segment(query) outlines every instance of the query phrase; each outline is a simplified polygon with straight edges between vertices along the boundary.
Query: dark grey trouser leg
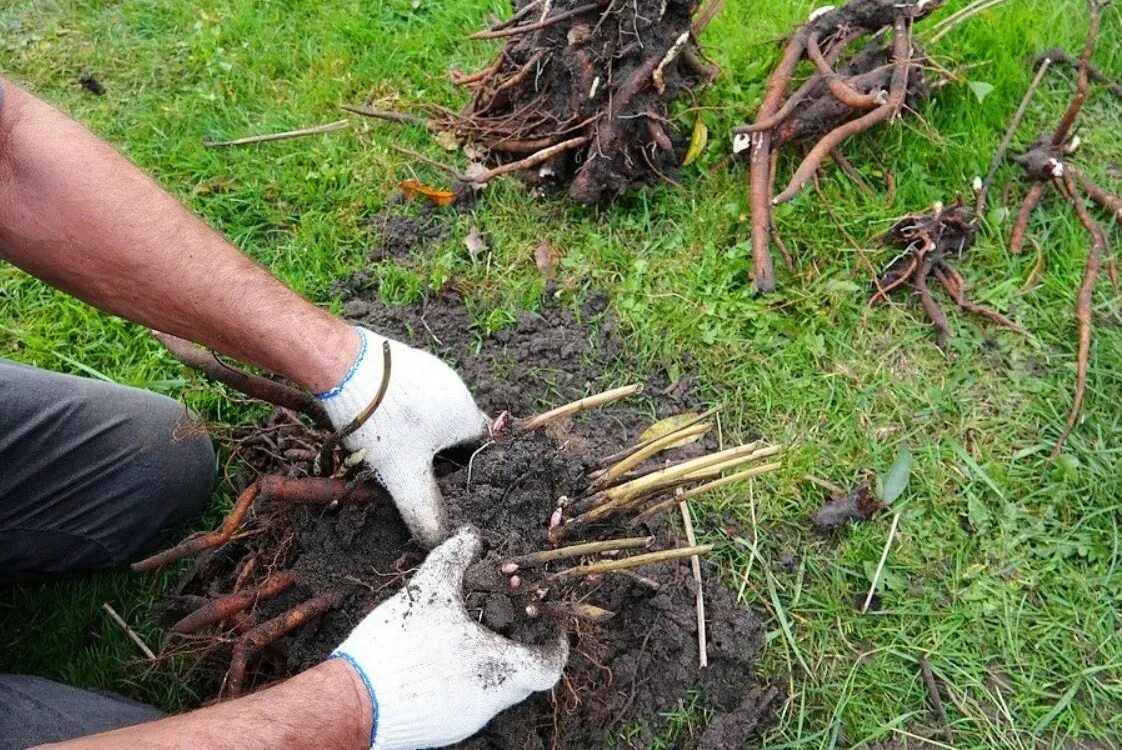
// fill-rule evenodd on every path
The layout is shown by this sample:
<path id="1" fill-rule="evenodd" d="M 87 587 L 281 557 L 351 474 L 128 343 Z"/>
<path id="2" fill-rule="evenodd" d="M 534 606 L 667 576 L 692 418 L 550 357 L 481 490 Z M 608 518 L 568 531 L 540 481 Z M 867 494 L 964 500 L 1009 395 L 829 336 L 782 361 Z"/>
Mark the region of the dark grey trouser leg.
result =
<path id="1" fill-rule="evenodd" d="M 119 696 L 74 688 L 40 678 L 27 676 L 0 674 L 0 750 L 21 750 L 43 743 L 60 741 L 154 720 L 162 717 L 161 713 L 153 708 Z"/>
<path id="2" fill-rule="evenodd" d="M 0 359 L 0 582 L 65 575 L 120 565 L 137 557 L 165 531 L 182 524 L 205 507 L 215 477 L 213 446 L 180 403 L 156 394 L 92 380 L 42 371 Z M 0 675 L 0 750 L 66 739 L 159 718 L 161 714 L 155 709 L 118 696 L 76 689 L 36 677 Z"/>
<path id="3" fill-rule="evenodd" d="M 181 404 L 161 395 L 86 378 L 51 373 L 0 359 L 0 581 L 72 574 L 119 565 L 139 557 L 165 531 L 182 524 L 204 508 L 216 475 L 212 444 Z"/>

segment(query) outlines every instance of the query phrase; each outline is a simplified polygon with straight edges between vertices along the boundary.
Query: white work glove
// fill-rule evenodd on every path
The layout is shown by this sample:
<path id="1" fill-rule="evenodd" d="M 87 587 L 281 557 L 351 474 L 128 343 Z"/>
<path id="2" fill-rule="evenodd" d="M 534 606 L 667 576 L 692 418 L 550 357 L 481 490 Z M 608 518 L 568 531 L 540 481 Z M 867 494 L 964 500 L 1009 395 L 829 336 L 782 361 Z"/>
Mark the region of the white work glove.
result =
<path id="1" fill-rule="evenodd" d="M 468 616 L 463 603 L 462 576 L 480 552 L 479 532 L 466 526 L 432 552 L 404 589 L 371 612 L 331 656 L 345 660 L 360 674 L 369 692 L 373 714 L 371 750 L 411 750 L 440 747 L 466 739 L 484 727 L 493 716 L 528 697 L 534 691 L 548 690 L 559 680 L 568 656 L 568 643 L 563 630 L 551 646 L 525 646 L 501 637 Z"/>
<path id="2" fill-rule="evenodd" d="M 431 354 L 388 339 L 356 326 L 363 343 L 355 363 L 337 387 L 317 397 L 337 430 L 344 427 L 373 401 L 381 385 L 384 359 L 383 342 L 390 341 L 390 377 L 387 392 L 374 414 L 343 442 L 350 451 L 366 450 L 364 460 L 393 498 L 406 524 L 421 543 L 431 549 L 449 534 L 443 500 L 433 472 L 433 457 L 440 451 L 469 441 L 482 441 L 488 437 L 490 420 L 477 406 L 464 383 L 450 367 Z"/>

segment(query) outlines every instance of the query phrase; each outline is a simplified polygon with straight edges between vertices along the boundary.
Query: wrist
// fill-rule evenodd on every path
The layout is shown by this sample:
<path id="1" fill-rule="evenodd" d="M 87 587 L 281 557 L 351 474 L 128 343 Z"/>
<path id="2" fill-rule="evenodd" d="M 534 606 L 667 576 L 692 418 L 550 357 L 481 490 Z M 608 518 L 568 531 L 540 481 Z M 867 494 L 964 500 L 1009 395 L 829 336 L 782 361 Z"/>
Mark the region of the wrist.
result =
<path id="1" fill-rule="evenodd" d="M 304 385 L 315 394 L 324 395 L 339 387 L 358 364 L 363 348 L 368 345 L 357 329 L 336 318 L 336 325 L 332 325 L 317 344 L 318 355 L 304 378 Z"/>
<path id="2" fill-rule="evenodd" d="M 347 746 L 362 750 L 366 750 L 373 745 L 377 716 L 373 693 L 364 674 L 350 658 L 336 655 L 316 668 L 323 669 L 333 688 L 331 692 L 345 707 L 343 715 L 347 717 L 347 726 L 345 732 L 348 739 Z"/>

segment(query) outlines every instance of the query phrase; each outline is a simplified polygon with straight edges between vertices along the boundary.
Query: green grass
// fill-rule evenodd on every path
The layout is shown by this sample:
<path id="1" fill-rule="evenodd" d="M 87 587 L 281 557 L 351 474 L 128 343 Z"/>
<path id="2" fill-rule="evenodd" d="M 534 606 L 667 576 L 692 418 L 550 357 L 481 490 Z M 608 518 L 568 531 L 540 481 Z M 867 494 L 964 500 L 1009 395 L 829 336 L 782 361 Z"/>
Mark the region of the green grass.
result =
<path id="1" fill-rule="evenodd" d="M 1009 312 L 1035 334 L 1031 342 L 952 312 L 955 337 L 941 353 L 917 306 L 906 301 L 869 311 L 865 304 L 870 273 L 892 257 L 870 240 L 895 217 L 965 191 L 985 167 L 1030 77 L 1024 58 L 1050 46 L 1079 47 L 1086 21 L 1081 0 L 1012 0 L 954 31 L 935 51 L 943 64 L 968 66 L 965 77 L 995 86 L 981 103 L 965 84 L 950 84 L 914 117 L 847 144 L 847 154 L 878 191 L 870 200 L 828 165 L 820 183 L 834 215 L 809 190 L 776 212 L 779 228 L 797 257 L 798 273 L 781 273 L 778 294 L 757 298 L 747 282 L 750 260 L 742 170 L 707 171 L 728 146 L 728 129 L 753 114 L 779 48 L 770 43 L 810 10 L 807 2 L 732 0 L 704 38 L 725 74 L 696 101 L 714 137 L 700 164 L 683 170 L 682 189 L 652 186 L 596 211 L 533 198 L 513 180 L 492 185 L 475 214 L 456 218 L 454 234 L 408 267 L 367 267 L 388 299 L 406 300 L 453 277 L 480 300 L 480 328 L 497 326 L 542 294 L 532 250 L 543 235 L 561 248 L 560 283 L 569 300 L 591 287 L 609 291 L 637 360 L 676 371 L 689 356 L 705 397 L 725 402 L 724 435 L 757 430 L 788 446 L 783 472 L 699 505 L 700 522 L 717 541 L 722 527 L 740 538 L 718 557 L 721 569 L 770 623 L 763 672 L 781 676 L 791 691 L 767 747 L 846 747 L 922 733 L 932 723 L 916 661 L 924 655 L 945 686 L 957 747 L 1073 747 L 1122 737 L 1122 646 L 1118 643 L 1122 429 L 1120 300 L 1100 283 L 1088 397 L 1080 423 L 1059 460 L 1048 459 L 1069 407 L 1075 356 L 1074 297 L 1089 242 L 1069 210 L 1049 198 L 1030 227 L 1048 263 L 1041 285 L 1021 294 L 1035 259 L 1004 250 L 1011 222 L 996 198 L 980 242 L 959 265 L 977 299 Z M 463 101 L 444 75 L 447 66 L 474 69 L 496 48 L 462 40 L 504 1 L 318 0 L 13 1 L 0 10 L 0 70 L 16 77 L 109 140 L 280 277 L 317 301 L 332 302 L 331 281 L 363 267 L 363 252 L 375 239 L 363 222 L 405 177 L 438 183 L 444 176 L 389 149 L 396 142 L 443 156 L 421 130 L 370 122 L 320 137 L 238 149 L 205 150 L 200 139 L 280 130 L 338 119 L 337 103 L 362 101 L 371 88 L 385 107 Z M 89 580 L 0 592 L 0 667 L 120 690 L 174 709 L 192 698 L 165 670 L 147 674 L 135 664 L 135 650 L 98 610 L 109 600 L 154 644 L 159 633 L 146 614 L 159 584 L 119 572 Z M 185 373 L 136 327 L 96 312 L 4 266 L 0 270 L 0 353 L 25 362 L 165 390 L 220 423 L 248 417 L 210 385 Z M 911 485 L 894 507 L 902 515 L 883 579 L 883 612 L 857 612 L 886 539 L 890 516 L 827 537 L 812 532 L 805 521 L 822 497 L 806 473 L 844 485 L 889 466 L 903 443 L 916 455 Z M 1119 103 L 1096 88 L 1083 119 L 1081 162 L 1103 183 L 1117 187 Z M 1046 81 L 1023 127 L 1021 140 L 1055 122 L 1071 94 L 1069 72 Z M 1097 63 L 1122 78 L 1118 8 L 1106 11 Z M 471 263 L 462 238 L 473 222 L 493 237 L 490 262 Z M 94 98 L 75 85 L 81 71 L 95 71 L 110 93 Z M 688 709 L 674 720 L 674 737 L 694 730 Z M 889 206 L 883 184 L 890 170 L 899 190 Z M 1016 176 L 1006 166 L 996 186 Z"/>

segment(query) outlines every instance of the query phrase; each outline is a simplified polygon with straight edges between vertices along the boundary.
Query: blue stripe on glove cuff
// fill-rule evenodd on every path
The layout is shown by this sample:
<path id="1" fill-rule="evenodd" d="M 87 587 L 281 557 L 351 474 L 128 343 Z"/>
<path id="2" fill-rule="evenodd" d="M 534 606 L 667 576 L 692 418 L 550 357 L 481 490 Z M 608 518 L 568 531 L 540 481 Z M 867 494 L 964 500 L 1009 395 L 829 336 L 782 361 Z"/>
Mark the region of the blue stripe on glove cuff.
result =
<path id="1" fill-rule="evenodd" d="M 338 395 L 355 374 L 365 357 L 368 346 L 368 338 L 362 330 L 356 327 L 354 329 L 358 334 L 361 340 L 360 350 L 353 364 L 339 383 L 332 389 L 324 393 L 315 395 L 315 399 L 321 401 L 329 399 L 334 396 Z"/>

